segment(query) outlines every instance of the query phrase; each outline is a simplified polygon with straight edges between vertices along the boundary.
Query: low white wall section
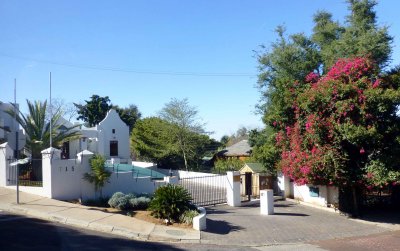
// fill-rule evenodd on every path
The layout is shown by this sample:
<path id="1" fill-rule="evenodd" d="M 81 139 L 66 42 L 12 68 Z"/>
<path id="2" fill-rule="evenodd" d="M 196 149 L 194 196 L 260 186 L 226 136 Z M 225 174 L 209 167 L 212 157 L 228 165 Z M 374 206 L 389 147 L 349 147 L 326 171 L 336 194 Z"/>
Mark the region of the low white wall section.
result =
<path id="1" fill-rule="evenodd" d="M 145 168 L 149 168 L 153 167 L 157 168 L 157 164 L 149 162 L 148 162 L 132 161 L 132 165 L 139 167 Z"/>
<path id="2" fill-rule="evenodd" d="M 309 203 L 316 205 L 325 207 L 332 204 L 336 204 L 338 203 L 339 193 L 338 188 L 333 186 L 322 186 L 304 185 L 300 186 L 294 185 L 294 198 L 300 200 L 304 202 Z M 310 191 L 310 189 L 318 189 L 318 194 L 316 194 L 314 190 L 314 192 Z"/>
<path id="3" fill-rule="evenodd" d="M 91 171 L 89 164 L 89 159 L 93 156 L 89 153 L 84 153 L 75 160 L 74 159 L 64 160 L 58 158 L 58 153 L 54 153 L 51 160 L 44 155 L 43 160 L 43 193 L 41 195 L 51 198 L 62 200 L 68 200 L 80 198 L 84 200 L 96 198 L 100 196 L 100 191 L 95 192 L 94 185 L 83 179 L 85 173 L 90 173 Z M 147 193 L 152 194 L 158 187 L 166 184 L 166 182 L 153 180 L 149 177 L 137 177 L 132 174 L 132 172 L 113 172 L 110 177 L 109 181 L 102 189 L 102 196 L 112 196 L 115 192 L 132 193 Z"/>
<path id="4" fill-rule="evenodd" d="M 205 208 L 201 207 L 199 207 L 198 210 L 200 211 L 199 215 L 195 216 L 193 219 L 193 229 L 201 231 L 206 229 L 207 226 L 206 221 L 206 212 Z"/>
<path id="5" fill-rule="evenodd" d="M 19 190 L 20 192 L 24 192 L 41 196 L 45 197 L 49 197 L 46 195 L 46 191 L 42 188 L 44 187 L 39 187 L 23 186 L 19 186 Z M 16 186 L 7 186 L 8 189 L 12 189 L 16 190 Z"/>
<path id="6" fill-rule="evenodd" d="M 84 171 L 82 166 L 79 162 L 72 159 L 60 160 L 53 159 L 51 165 L 51 198 L 59 199 L 63 200 L 74 199 L 80 198 L 83 192 L 82 189 L 83 175 Z M 43 184 L 45 188 L 45 183 L 43 183 Z"/>

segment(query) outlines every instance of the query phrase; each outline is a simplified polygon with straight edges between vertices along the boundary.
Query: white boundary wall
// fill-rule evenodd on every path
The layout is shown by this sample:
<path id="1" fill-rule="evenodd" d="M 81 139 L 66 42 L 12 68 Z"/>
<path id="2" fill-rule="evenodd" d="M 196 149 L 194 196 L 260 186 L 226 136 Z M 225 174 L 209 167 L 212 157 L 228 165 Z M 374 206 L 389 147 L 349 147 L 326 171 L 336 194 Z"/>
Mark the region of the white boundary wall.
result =
<path id="1" fill-rule="evenodd" d="M 77 159 L 60 159 L 61 154 L 60 150 L 54 148 L 50 148 L 42 151 L 43 157 L 42 165 L 43 169 L 43 187 L 36 187 L 20 186 L 20 191 L 26 192 L 50 198 L 62 200 L 83 199 L 81 200 L 93 199 L 99 197 L 99 191 L 95 194 L 94 185 L 83 179 L 84 174 L 91 172 L 89 161 L 93 153 L 86 151 L 79 153 Z M 108 183 L 102 188 L 102 192 L 103 196 L 112 196 L 115 192 L 132 193 L 145 193 L 152 194 L 160 186 L 167 184 L 166 181 L 153 180 L 149 177 L 136 177 L 130 172 L 123 172 L 115 173 L 113 172 Z M 2 170 L 7 170 L 3 164 L 5 161 L 5 156 L 0 156 L 0 173 L 2 180 L 4 175 Z M 5 182 L 0 182 L 0 186 L 6 186 Z M 17 188 L 14 186 L 7 186 L 10 188 Z"/>
<path id="2" fill-rule="evenodd" d="M 337 205 L 339 202 L 339 191 L 337 186 L 316 185 L 308 184 L 299 186 L 290 181 L 288 177 L 284 176 L 280 173 L 278 176 L 278 185 L 282 195 L 286 198 L 292 198 L 308 203 L 320 206 L 325 207 L 332 205 Z M 314 187 L 318 188 L 319 192 L 318 196 L 311 196 L 310 187 Z"/>
<path id="3" fill-rule="evenodd" d="M 300 200 L 304 202 L 309 203 L 320 206 L 325 207 L 329 206 L 333 204 L 335 205 L 338 204 L 339 200 L 339 191 L 337 187 L 333 186 L 322 186 L 306 185 L 298 186 L 294 184 L 294 198 Z M 315 187 L 319 189 L 319 193 L 318 197 L 314 197 L 310 195 L 310 187 Z"/>

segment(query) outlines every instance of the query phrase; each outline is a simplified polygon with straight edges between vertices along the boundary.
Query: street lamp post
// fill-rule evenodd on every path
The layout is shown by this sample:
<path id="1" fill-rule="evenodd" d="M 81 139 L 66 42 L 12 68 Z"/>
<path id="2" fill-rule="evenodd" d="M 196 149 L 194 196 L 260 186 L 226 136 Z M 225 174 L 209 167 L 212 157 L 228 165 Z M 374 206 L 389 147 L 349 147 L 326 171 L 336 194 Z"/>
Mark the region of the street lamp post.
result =
<path id="1" fill-rule="evenodd" d="M 14 129 L 16 133 L 15 136 L 15 141 L 16 139 L 15 146 L 16 168 L 16 184 L 17 200 L 17 204 L 19 204 L 19 168 L 18 164 L 19 152 L 19 137 L 18 133 L 19 129 L 19 126 L 17 126 L 17 129 L 14 125 Z M 14 114 L 15 123 L 17 120 L 17 116 L 18 110 L 16 100 L 16 79 L 14 79 Z"/>

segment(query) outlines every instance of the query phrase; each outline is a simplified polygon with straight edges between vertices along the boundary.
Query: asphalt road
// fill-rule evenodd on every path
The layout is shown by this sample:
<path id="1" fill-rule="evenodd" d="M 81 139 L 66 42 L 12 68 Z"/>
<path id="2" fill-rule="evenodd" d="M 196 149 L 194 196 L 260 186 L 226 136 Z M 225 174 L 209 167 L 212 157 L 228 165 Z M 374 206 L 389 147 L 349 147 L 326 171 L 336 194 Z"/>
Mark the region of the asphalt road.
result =
<path id="1" fill-rule="evenodd" d="M 223 251 L 234 250 L 255 250 L 253 249 L 244 247 L 224 246 L 197 244 L 171 243 L 151 242 L 134 240 L 99 232 L 80 229 L 64 225 L 33 218 L 12 214 L 0 210 L 0 250 L 4 251 L 11 250 L 74 250 L 80 251 L 91 250 L 169 250 L 173 251 L 184 250 L 219 250 Z"/>
<path id="2" fill-rule="evenodd" d="M 400 231 L 393 231 L 365 236 L 320 241 L 314 242 L 271 246 L 245 247 L 222 245 L 171 243 L 154 242 L 133 240 L 109 234 L 84 229 L 80 229 L 65 225 L 19 215 L 11 214 L 0 210 L 0 251 L 17 250 L 75 250 L 79 251 L 94 250 L 168 250 L 174 251 L 183 250 L 210 250 L 231 251 L 247 250 L 251 251 L 258 250 L 266 251 L 277 250 L 302 250 L 312 251 L 335 250 L 352 250 L 356 251 L 383 250 L 400 250 Z"/>

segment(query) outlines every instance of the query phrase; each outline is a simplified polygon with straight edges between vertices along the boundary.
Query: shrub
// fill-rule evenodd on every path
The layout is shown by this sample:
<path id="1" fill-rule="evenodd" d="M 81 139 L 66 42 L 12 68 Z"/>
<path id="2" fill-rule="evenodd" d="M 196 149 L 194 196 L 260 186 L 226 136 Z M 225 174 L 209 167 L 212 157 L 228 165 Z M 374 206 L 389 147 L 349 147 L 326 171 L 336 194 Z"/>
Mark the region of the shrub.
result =
<path id="1" fill-rule="evenodd" d="M 225 159 L 218 159 L 214 164 L 213 173 L 226 173 L 227 171 L 238 170 L 243 167 L 243 166 L 245 162 L 239 159 L 229 159 L 223 160 Z"/>
<path id="2" fill-rule="evenodd" d="M 108 201 L 108 203 L 111 207 L 116 208 L 122 210 L 130 210 L 128 209 L 138 210 L 147 209 L 151 200 L 150 195 L 146 194 L 142 194 L 138 195 L 132 193 L 126 194 L 125 194 L 121 192 L 116 192 Z"/>
<path id="3" fill-rule="evenodd" d="M 150 203 L 151 199 L 147 197 L 142 197 L 144 196 L 136 198 L 131 198 L 129 201 L 130 205 L 133 210 L 143 210 L 148 208 Z"/>
<path id="4" fill-rule="evenodd" d="M 179 221 L 182 223 L 184 223 L 188 225 L 192 225 L 193 221 L 193 218 L 198 215 L 199 215 L 199 212 L 196 210 L 190 210 L 186 211 L 180 216 Z"/>
<path id="5" fill-rule="evenodd" d="M 115 192 L 109 200 L 108 199 L 108 204 L 111 206 L 109 207 L 116 208 L 116 206 L 117 206 L 120 199 L 120 198 L 125 196 L 125 194 L 121 192 L 116 192 L 116 194 Z"/>
<path id="6" fill-rule="evenodd" d="M 95 192 L 99 191 L 100 193 L 100 197 L 104 197 L 102 195 L 102 188 L 106 185 L 104 184 L 109 183 L 110 175 L 111 177 L 111 172 L 106 169 L 105 164 L 105 158 L 101 155 L 95 154 L 90 160 L 91 173 L 84 173 L 83 178 L 84 179 L 90 183 L 94 184 Z"/>
<path id="7" fill-rule="evenodd" d="M 126 210 L 131 208 L 130 200 L 135 198 L 136 197 L 135 195 L 131 193 L 126 195 L 121 192 L 118 192 L 114 194 L 108 202 L 111 207 L 116 208 L 122 210 Z"/>
<path id="8" fill-rule="evenodd" d="M 155 191 L 153 200 L 150 203 L 149 209 L 151 210 L 151 214 L 157 218 L 166 219 L 175 221 L 179 221 L 181 214 L 188 210 L 193 209 L 193 205 L 190 203 L 192 199 L 190 195 L 187 190 L 180 186 L 168 184 L 168 185 L 160 187 Z"/>

